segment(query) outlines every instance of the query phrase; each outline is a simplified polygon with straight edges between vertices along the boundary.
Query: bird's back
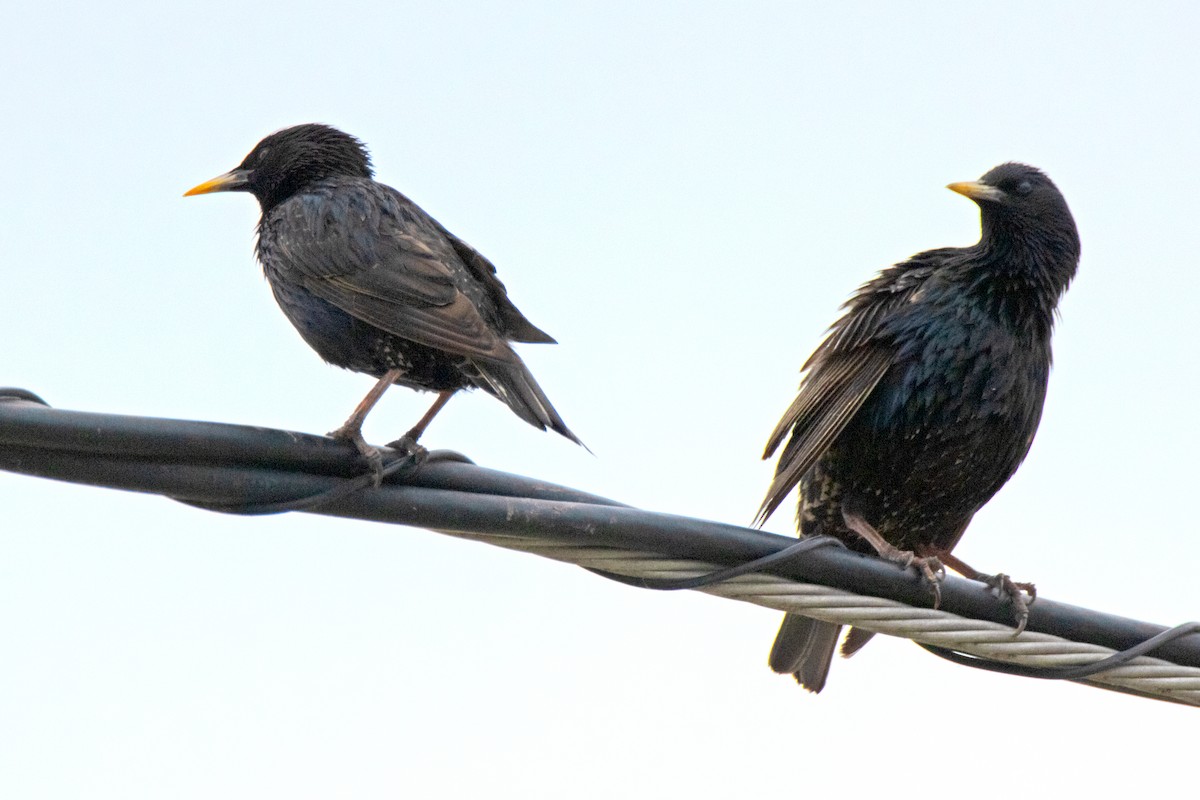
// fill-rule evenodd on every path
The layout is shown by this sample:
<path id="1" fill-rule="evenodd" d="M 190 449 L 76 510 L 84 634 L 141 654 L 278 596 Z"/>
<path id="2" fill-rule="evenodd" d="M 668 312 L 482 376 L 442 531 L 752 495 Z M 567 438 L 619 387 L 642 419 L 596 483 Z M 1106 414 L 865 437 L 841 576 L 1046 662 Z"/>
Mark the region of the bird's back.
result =
<path id="1" fill-rule="evenodd" d="M 526 320 L 510 301 L 490 262 L 452 234 L 400 192 L 366 178 L 336 177 L 316 182 L 269 210 L 260 223 L 257 250 L 266 275 L 285 313 L 317 351 L 335 364 L 347 359 L 330 357 L 330 350 L 345 349 L 349 339 L 358 361 L 375 359 L 371 347 L 362 347 L 362 336 L 386 339 L 392 349 L 402 345 L 390 339 L 404 340 L 406 349 L 428 347 L 453 357 L 509 363 L 517 359 L 507 341 L 554 341 Z M 365 372 L 379 371 L 343 364 Z"/>

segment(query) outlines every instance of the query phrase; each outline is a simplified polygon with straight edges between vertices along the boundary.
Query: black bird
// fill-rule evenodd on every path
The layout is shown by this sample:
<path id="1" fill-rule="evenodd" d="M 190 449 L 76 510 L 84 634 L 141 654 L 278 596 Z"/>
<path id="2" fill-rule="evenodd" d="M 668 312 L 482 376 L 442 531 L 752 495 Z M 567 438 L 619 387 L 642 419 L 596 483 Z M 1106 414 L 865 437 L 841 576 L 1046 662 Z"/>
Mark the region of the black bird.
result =
<path id="1" fill-rule="evenodd" d="M 326 125 L 305 124 L 278 131 L 259 142 L 236 169 L 190 189 L 185 196 L 224 191 L 247 191 L 258 199 L 262 213 L 258 226 L 257 255 L 279 305 L 307 343 L 328 363 L 380 379 L 344 425 L 329 435 L 353 442 L 379 475 L 380 453 L 364 441 L 361 430 L 366 415 L 391 384 L 440 394 L 427 414 L 395 445 L 414 450 L 421 433 L 455 391 L 477 387 L 491 393 L 534 427 L 552 430 L 580 445 L 509 342 L 556 343 L 553 338 L 532 324 L 510 301 L 492 263 L 398 191 L 375 181 L 367 150 L 360 140 Z"/>
<path id="2" fill-rule="evenodd" d="M 858 290 L 805 366 L 800 391 L 770 437 L 763 457 L 768 459 L 787 438 L 756 523 L 760 525 L 798 484 L 801 493 L 797 519 L 801 536 L 832 535 L 859 552 L 872 552 L 920 568 L 935 588 L 943 563 L 975 579 L 987 578 L 950 554 L 974 515 L 1013 474 L 1029 450 L 1041 417 L 1051 363 L 1051 336 L 1057 303 L 1076 272 L 1081 248 L 1077 228 L 1063 196 L 1046 175 L 1033 167 L 1009 162 L 990 170 L 977 182 L 954 183 L 947 187 L 974 200 L 981 210 L 982 236 L 974 247 L 933 249 L 884 270 Z M 790 613 L 786 616 L 771 652 L 770 665 L 815 693 L 823 688 L 841 627 Z M 1020 627 L 1027 612 L 1019 591 L 1034 589 L 999 575 L 990 579 L 1016 602 Z M 852 629 L 841 651 L 847 656 L 859 650 L 873 634 Z"/>

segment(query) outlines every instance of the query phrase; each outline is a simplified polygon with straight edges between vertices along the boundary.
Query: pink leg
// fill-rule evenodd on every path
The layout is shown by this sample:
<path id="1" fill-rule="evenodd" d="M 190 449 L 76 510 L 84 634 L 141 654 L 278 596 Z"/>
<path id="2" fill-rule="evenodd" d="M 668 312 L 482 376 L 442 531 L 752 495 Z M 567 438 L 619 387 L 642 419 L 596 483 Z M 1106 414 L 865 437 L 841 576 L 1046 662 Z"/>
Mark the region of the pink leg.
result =
<path id="1" fill-rule="evenodd" d="M 375 486 L 380 485 L 382 478 L 382 457 L 377 449 L 366 442 L 362 434 L 362 426 L 368 414 L 381 398 L 387 389 L 391 385 L 404 373 L 400 370 L 394 369 L 385 373 L 355 409 L 353 413 L 341 427 L 327 435 L 333 438 L 345 440 L 353 443 L 360 453 L 368 462 L 375 476 Z"/>
<path id="2" fill-rule="evenodd" d="M 915 565 L 933 589 L 935 597 L 934 608 L 940 606 L 940 582 L 944 574 L 943 563 L 935 556 L 919 556 L 913 552 L 901 550 L 888 542 L 863 518 L 843 509 L 843 519 L 846 525 L 873 547 L 881 558 L 907 567 Z"/>
<path id="3" fill-rule="evenodd" d="M 1013 605 L 1016 618 L 1016 634 L 1024 632 L 1029 616 L 1029 606 L 1036 598 L 1036 586 L 1032 583 L 1013 581 L 1008 575 L 1001 573 L 990 575 L 975 569 L 948 551 L 931 550 L 922 554 L 939 559 L 946 566 L 967 578 L 985 583 L 993 589 L 1003 598 L 1008 598 Z M 1024 599 L 1027 594 L 1029 599 Z"/>

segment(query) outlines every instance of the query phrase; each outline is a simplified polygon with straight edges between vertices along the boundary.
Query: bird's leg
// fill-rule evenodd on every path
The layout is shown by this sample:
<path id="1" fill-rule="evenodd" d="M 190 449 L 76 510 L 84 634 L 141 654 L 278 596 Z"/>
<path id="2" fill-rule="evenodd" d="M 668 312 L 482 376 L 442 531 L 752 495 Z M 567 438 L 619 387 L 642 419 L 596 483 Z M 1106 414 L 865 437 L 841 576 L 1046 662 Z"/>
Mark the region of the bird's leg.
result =
<path id="1" fill-rule="evenodd" d="M 901 550 L 885 540 L 881 534 L 863 518 L 842 508 L 843 520 L 848 527 L 874 548 L 880 557 L 906 567 L 915 566 L 932 588 L 934 595 L 934 609 L 941 604 L 940 582 L 945 574 L 945 569 L 940 559 L 935 556 L 919 556 L 912 551 Z"/>
<path id="2" fill-rule="evenodd" d="M 1003 599 L 1007 598 L 1013 606 L 1017 635 L 1024 631 L 1029 618 L 1029 606 L 1037 599 L 1036 587 L 1033 583 L 1013 581 L 1007 574 L 1001 573 L 991 575 L 975 569 L 948 551 L 940 550 L 930 550 L 926 555 L 938 558 L 946 566 L 967 578 L 985 583 Z"/>
<path id="3" fill-rule="evenodd" d="M 401 369 L 391 369 L 386 372 L 358 405 L 352 414 L 340 428 L 328 435 L 335 438 L 350 439 L 356 433 L 361 433 L 361 429 L 366 417 L 389 387 L 404 374 Z"/>
<path id="4" fill-rule="evenodd" d="M 333 438 L 340 439 L 353 443 L 360 453 L 367 461 L 374 475 L 374 484 L 377 488 L 382 480 L 383 466 L 382 457 L 378 450 L 366 442 L 362 434 L 362 427 L 366 417 L 390 386 L 403 375 L 403 370 L 393 369 L 386 372 L 358 405 L 352 414 L 342 426 L 327 435 Z"/>
<path id="5" fill-rule="evenodd" d="M 389 446 L 416 456 L 420 458 L 426 451 L 418 445 L 418 440 L 431 422 L 451 398 L 455 390 L 441 391 L 432 405 L 419 421 L 401 438 L 389 443 Z"/>

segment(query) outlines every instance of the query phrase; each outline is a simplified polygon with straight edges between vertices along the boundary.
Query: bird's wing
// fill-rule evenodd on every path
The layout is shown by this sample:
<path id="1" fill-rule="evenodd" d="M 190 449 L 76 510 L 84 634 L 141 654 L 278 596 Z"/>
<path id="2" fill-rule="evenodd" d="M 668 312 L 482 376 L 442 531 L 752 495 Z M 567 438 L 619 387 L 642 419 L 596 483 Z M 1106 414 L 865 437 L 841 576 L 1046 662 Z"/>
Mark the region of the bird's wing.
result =
<path id="1" fill-rule="evenodd" d="M 896 359 L 896 346 L 884 323 L 913 299 L 932 269 L 922 262 L 911 261 L 891 267 L 863 286 L 845 306 L 848 310 L 831 328 L 826 338 L 804 365 L 805 375 L 796 398 L 787 410 L 768 439 L 763 458 L 769 458 L 787 438 L 771 485 L 755 519 L 755 524 L 761 525 L 776 509 L 838 436 L 866 401 Z"/>
<path id="2" fill-rule="evenodd" d="M 852 353 L 833 355 L 812 366 L 796 398 L 787 410 L 769 439 L 763 458 L 770 457 L 786 437 L 790 437 L 780 456 L 775 475 L 755 519 L 755 524 L 760 525 L 773 513 L 818 459 L 829 447 L 861 407 L 893 362 L 894 350 L 885 346 L 859 347 Z"/>
<path id="3" fill-rule="evenodd" d="M 435 220 L 431 220 L 450 243 L 462 261 L 485 289 L 497 308 L 504 326 L 504 333 L 509 340 L 521 342 L 557 344 L 555 339 L 531 323 L 516 307 L 508 297 L 506 287 L 499 279 L 494 264 L 466 242 L 448 231 Z"/>
<path id="4" fill-rule="evenodd" d="M 360 183 L 299 197 L 276 208 L 271 223 L 283 276 L 355 317 L 392 334 L 437 349 L 472 358 L 509 363 L 516 357 L 504 338 L 495 331 L 477 305 L 483 293 L 463 286 L 472 274 L 434 221 L 399 193 L 382 186 Z"/>

